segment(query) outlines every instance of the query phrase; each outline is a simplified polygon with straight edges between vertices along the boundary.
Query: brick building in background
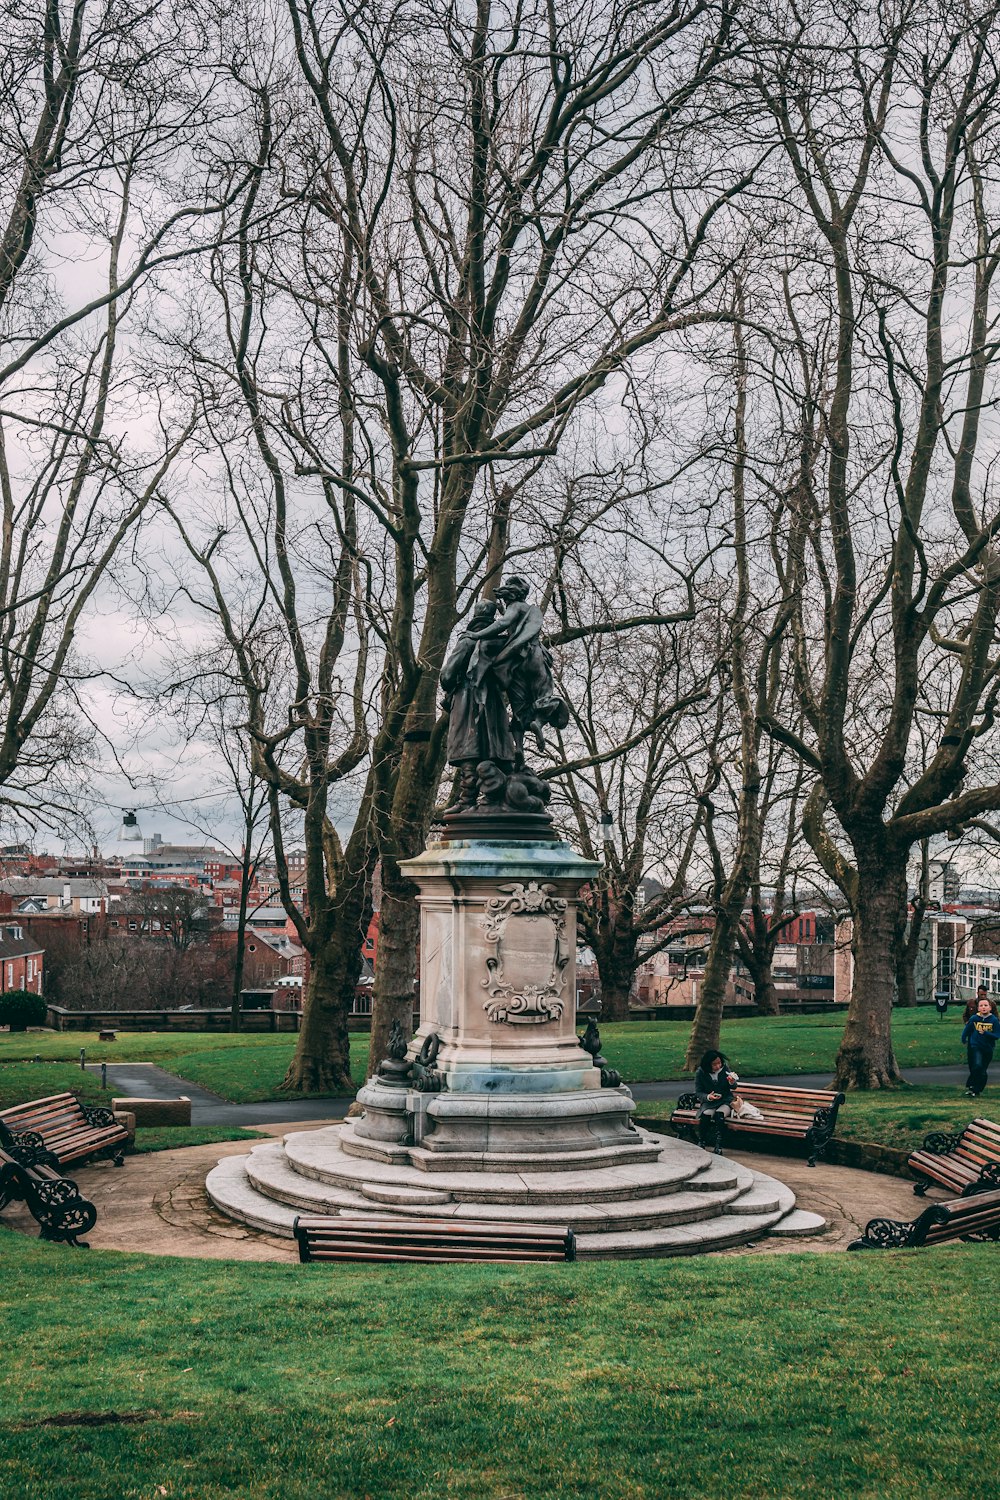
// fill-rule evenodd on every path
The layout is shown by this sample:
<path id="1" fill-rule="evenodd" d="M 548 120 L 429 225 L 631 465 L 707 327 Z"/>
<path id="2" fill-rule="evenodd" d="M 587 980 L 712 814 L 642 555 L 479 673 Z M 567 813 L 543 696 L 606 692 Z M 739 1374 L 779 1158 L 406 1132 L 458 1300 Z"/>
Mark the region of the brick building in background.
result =
<path id="1" fill-rule="evenodd" d="M 44 950 L 39 944 L 38 939 L 25 933 L 25 929 L 20 924 L 6 923 L 0 928 L 0 994 L 12 990 L 27 990 L 40 996 L 44 993 Z"/>

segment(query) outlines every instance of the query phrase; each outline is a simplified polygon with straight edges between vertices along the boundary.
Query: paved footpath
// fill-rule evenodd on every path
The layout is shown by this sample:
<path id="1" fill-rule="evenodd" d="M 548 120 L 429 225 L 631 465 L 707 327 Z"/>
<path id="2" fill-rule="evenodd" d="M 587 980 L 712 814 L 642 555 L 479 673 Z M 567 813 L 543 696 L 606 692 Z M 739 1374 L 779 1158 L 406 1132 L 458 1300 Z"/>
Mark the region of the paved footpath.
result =
<path id="1" fill-rule="evenodd" d="M 244 1126 L 304 1123 L 343 1118 L 353 1101 L 351 1096 L 235 1104 L 198 1085 L 150 1064 L 107 1064 L 108 1090 L 118 1097 L 171 1098 L 186 1095 L 192 1100 L 192 1125 Z M 964 1087 L 968 1072 L 963 1066 L 939 1067 L 912 1068 L 904 1077 L 912 1084 L 952 1085 L 957 1089 Z M 689 1080 L 635 1082 L 629 1087 L 637 1102 L 674 1099 L 693 1088 Z M 826 1088 L 830 1086 L 830 1073 L 766 1077 L 758 1078 L 755 1082 L 805 1088 Z M 99 1075 L 100 1065 L 89 1064 L 88 1071 Z"/>
<path id="2" fill-rule="evenodd" d="M 200 1126 L 250 1126 L 333 1120 L 343 1118 L 353 1100 L 352 1096 L 297 1100 L 264 1101 L 247 1104 L 234 1104 L 199 1085 L 151 1064 L 108 1063 L 107 1068 L 108 1093 L 118 1097 L 165 1099 L 186 1095 L 192 1102 L 191 1123 Z M 100 1075 L 100 1064 L 87 1064 L 87 1072 Z"/>

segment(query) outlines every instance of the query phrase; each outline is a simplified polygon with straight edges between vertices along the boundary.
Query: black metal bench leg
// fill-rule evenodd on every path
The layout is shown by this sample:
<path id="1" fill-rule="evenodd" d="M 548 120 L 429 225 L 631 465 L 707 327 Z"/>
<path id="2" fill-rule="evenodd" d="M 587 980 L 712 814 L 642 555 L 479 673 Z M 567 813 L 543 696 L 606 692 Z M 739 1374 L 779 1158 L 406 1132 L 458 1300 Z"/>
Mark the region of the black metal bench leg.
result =
<path id="1" fill-rule="evenodd" d="M 930 1185 L 927 1181 L 917 1181 L 913 1187 L 913 1194 L 919 1197 L 924 1197 L 926 1194 Z"/>

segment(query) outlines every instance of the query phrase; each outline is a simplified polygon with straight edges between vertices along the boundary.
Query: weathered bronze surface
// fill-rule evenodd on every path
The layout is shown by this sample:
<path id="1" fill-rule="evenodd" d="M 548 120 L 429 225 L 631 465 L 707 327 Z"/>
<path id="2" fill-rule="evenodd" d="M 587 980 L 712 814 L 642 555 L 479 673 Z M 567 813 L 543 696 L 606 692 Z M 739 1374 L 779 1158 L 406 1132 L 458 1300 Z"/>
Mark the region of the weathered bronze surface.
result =
<path id="1" fill-rule="evenodd" d="M 547 783 L 526 768 L 524 754 L 525 736 L 529 735 L 540 751 L 545 749 L 544 727 L 564 728 L 569 718 L 568 704 L 555 692 L 551 654 L 544 642 L 542 609 L 528 600 L 528 583 L 517 575 L 510 575 L 496 591 L 496 600 L 480 602 L 451 645 L 442 670 L 443 706 L 449 717 L 447 760 L 458 772 L 456 798 L 444 815 L 447 829 L 457 817 L 464 820 L 460 827 L 451 828 L 452 836 L 477 837 L 484 819 L 493 826 L 498 817 L 511 826 L 504 828 L 504 838 L 537 838 L 551 836 L 551 825 L 545 810 L 551 793 Z"/>

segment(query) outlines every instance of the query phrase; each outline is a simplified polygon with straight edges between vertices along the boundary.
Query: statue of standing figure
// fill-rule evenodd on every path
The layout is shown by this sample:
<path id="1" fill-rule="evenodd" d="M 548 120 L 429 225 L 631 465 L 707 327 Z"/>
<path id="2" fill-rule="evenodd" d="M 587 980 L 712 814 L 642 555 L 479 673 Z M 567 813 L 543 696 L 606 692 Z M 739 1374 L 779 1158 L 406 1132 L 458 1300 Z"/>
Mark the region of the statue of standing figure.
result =
<path id="1" fill-rule="evenodd" d="M 545 748 L 543 726 L 565 727 L 569 718 L 568 705 L 555 691 L 551 654 L 544 643 L 542 609 L 528 601 L 529 586 L 521 576 L 511 574 L 495 591 L 503 612 L 499 614 L 496 601 L 481 601 L 451 648 L 440 677 L 446 693 L 444 706 L 450 715 L 447 760 L 459 770 L 459 795 L 449 814 L 474 807 L 478 799 L 496 806 L 500 801 L 521 811 L 540 811 L 548 799 L 548 787 L 524 768 L 524 737 L 529 732 L 540 750 Z"/>

